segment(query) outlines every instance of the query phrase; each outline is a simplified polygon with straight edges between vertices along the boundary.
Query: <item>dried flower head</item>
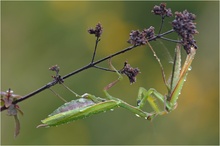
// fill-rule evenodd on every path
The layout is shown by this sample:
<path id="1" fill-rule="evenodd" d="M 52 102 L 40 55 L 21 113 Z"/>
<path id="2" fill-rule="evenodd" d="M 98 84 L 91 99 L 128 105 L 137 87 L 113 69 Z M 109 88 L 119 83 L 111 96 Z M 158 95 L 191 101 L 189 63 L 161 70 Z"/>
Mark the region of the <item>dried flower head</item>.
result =
<path id="1" fill-rule="evenodd" d="M 9 88 L 6 92 L 0 92 L 1 98 L 1 102 L 2 102 L 4 103 L 0 106 L 5 105 L 5 107 L 9 107 L 12 103 L 14 101 L 22 97 L 22 96 L 14 94 L 13 95 L 13 91 Z"/>
<path id="2" fill-rule="evenodd" d="M 98 23 L 95 28 L 95 29 L 92 28 L 88 29 L 88 31 L 90 34 L 94 34 L 96 37 L 100 37 L 102 33 L 103 29 L 103 28 L 100 23 Z"/>
<path id="3" fill-rule="evenodd" d="M 124 66 L 122 70 L 120 71 L 121 73 L 126 75 L 128 77 L 131 84 L 135 82 L 136 82 L 136 77 L 140 71 L 138 68 L 133 68 L 130 66 L 131 65 L 127 63 L 127 60 L 124 64 Z"/>
<path id="4" fill-rule="evenodd" d="M 173 29 L 182 37 L 181 42 L 188 55 L 189 54 L 192 46 L 196 49 L 197 49 L 196 41 L 194 39 L 194 35 L 198 33 L 198 31 L 196 29 L 196 23 L 195 23 L 192 21 L 196 19 L 196 15 L 188 12 L 186 9 L 185 11 L 181 12 L 175 12 L 175 18 L 172 22 Z"/>
<path id="5" fill-rule="evenodd" d="M 145 35 L 138 30 L 132 30 L 130 34 L 130 38 L 127 42 L 134 45 L 139 45 L 137 46 L 141 45 L 145 45 L 146 44 L 146 40 Z"/>
<path id="6" fill-rule="evenodd" d="M 60 69 L 58 65 L 55 65 L 51 67 L 50 66 L 49 70 L 57 72 L 56 73 L 56 75 L 51 77 L 55 79 L 53 80 L 55 80 L 60 83 L 60 84 L 64 82 L 64 81 L 59 74 L 59 69 Z"/>
<path id="7" fill-rule="evenodd" d="M 145 29 L 141 32 L 146 36 L 144 37 L 148 40 L 153 38 L 154 37 L 155 37 L 154 29 L 156 29 L 152 26 L 151 26 L 147 29 Z"/>
<path id="8" fill-rule="evenodd" d="M 155 15 L 159 15 L 163 17 L 163 18 L 167 17 L 171 17 L 173 15 L 170 8 L 167 9 L 166 7 L 166 3 L 161 3 L 160 6 L 155 5 L 152 11 Z"/>
<path id="9" fill-rule="evenodd" d="M 57 65 L 55 65 L 51 67 L 50 66 L 49 70 L 57 72 L 59 72 L 59 66 Z"/>
<path id="10" fill-rule="evenodd" d="M 154 33 L 154 27 L 150 26 L 152 27 L 147 28 L 149 29 L 145 29 L 141 32 L 138 30 L 133 30 L 131 31 L 129 40 L 127 42 L 131 44 L 139 46 L 140 45 L 145 45 L 147 40 L 148 40 L 154 37 L 155 36 Z"/>

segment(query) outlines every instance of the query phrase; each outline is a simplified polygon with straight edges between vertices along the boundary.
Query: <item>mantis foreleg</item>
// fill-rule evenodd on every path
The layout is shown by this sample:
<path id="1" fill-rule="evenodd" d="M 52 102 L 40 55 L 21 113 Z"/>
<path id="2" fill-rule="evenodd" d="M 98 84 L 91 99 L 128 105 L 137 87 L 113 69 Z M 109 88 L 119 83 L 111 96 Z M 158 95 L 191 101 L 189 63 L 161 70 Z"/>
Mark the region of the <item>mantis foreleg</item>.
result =
<path id="1" fill-rule="evenodd" d="M 168 102 L 164 102 L 166 101 L 166 97 L 161 94 L 155 90 L 156 89 L 151 88 L 148 90 L 144 89 L 146 88 L 140 87 L 139 89 L 138 96 L 137 100 L 138 108 L 142 109 L 146 102 L 148 101 L 148 102 L 155 112 L 157 114 L 165 114 L 166 112 L 165 108 L 168 108 L 169 110 L 170 107 Z M 157 98 L 162 102 L 163 102 L 165 107 L 162 111 L 155 101 L 156 99 Z"/>

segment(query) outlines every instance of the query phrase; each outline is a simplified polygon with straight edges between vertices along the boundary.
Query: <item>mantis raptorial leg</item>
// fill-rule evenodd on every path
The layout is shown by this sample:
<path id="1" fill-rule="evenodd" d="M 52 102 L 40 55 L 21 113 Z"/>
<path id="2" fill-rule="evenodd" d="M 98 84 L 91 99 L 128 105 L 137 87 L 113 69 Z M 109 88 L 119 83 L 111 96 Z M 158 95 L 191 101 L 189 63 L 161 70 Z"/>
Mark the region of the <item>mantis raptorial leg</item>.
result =
<path id="1" fill-rule="evenodd" d="M 154 116 L 154 114 L 145 112 L 140 109 L 139 107 L 133 106 L 118 98 L 112 96 L 106 91 L 114 85 L 119 81 L 123 79 L 123 77 L 114 67 L 111 63 L 111 61 L 109 61 L 109 63 L 110 67 L 117 73 L 118 77 L 119 75 L 118 79 L 106 86 L 103 91 L 104 91 L 106 98 L 109 98 L 107 99 L 117 101 L 117 106 L 120 107 L 121 107 L 130 111 L 134 113 L 135 115 L 136 113 L 136 116 L 145 118 L 146 119 L 150 119 L 151 116 Z"/>
<path id="2" fill-rule="evenodd" d="M 168 93 L 167 95 L 163 95 L 158 92 L 154 89 L 152 88 L 148 90 L 142 87 L 140 87 L 138 94 L 137 103 L 138 101 L 138 107 L 141 109 L 145 104 L 147 100 L 151 106 L 156 114 L 164 114 L 175 109 L 177 105 L 177 101 L 178 97 L 179 96 L 183 85 L 187 75 L 188 71 L 191 70 L 190 66 L 194 57 L 196 53 L 196 52 L 195 48 L 192 47 L 190 52 L 187 56 L 183 66 L 181 70 L 181 52 L 180 47 L 181 46 L 177 45 L 175 52 L 173 68 L 170 79 L 168 80 L 171 82 L 165 82 L 168 88 Z M 159 101 L 163 102 L 165 106 L 165 109 L 163 110 L 162 111 L 154 101 L 154 100 L 159 99 Z M 164 72 L 162 72 L 163 76 L 164 79 L 165 77 L 165 76 Z M 162 68 L 161 64 L 160 65 Z"/>

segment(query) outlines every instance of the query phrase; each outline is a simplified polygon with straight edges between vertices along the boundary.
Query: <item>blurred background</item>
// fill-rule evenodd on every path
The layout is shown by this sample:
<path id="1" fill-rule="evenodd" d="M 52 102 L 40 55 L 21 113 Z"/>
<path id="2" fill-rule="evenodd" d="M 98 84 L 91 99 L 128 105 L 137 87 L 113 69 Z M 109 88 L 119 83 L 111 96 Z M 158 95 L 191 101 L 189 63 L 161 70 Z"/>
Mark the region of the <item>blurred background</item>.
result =
<path id="1" fill-rule="evenodd" d="M 19 116 L 21 124 L 21 134 L 14 140 L 14 118 L 7 116 L 7 111 L 1 112 L 1 144 L 8 145 L 39 145 L 80 144 L 84 145 L 97 144 L 169 144 L 195 144 L 206 145 L 219 143 L 219 48 L 218 44 L 219 36 L 219 2 L 170 2 L 166 4 L 173 12 L 187 10 L 197 15 L 196 23 L 199 34 L 195 36 L 199 47 L 186 82 L 179 98 L 177 109 L 165 116 L 159 116 L 151 122 L 142 119 L 123 109 L 118 108 L 111 112 L 102 113 L 88 118 L 57 127 L 47 128 L 36 128 L 44 118 L 63 103 L 51 91 L 46 90 L 20 103 L 18 103 L 25 116 Z M 88 64 L 91 59 L 96 38 L 86 32 L 100 21 L 104 29 L 98 48 L 96 60 L 121 50 L 129 46 L 127 42 L 131 30 L 142 30 L 154 25 L 157 34 L 161 23 L 160 17 L 153 15 L 151 11 L 155 4 L 159 6 L 160 2 L 54 2 L 6 2 L 1 2 L 1 91 L 5 91 L 10 87 L 16 94 L 25 95 L 39 88 L 52 80 L 51 75 L 55 74 L 47 69 L 56 64 L 60 66 L 60 75 L 64 75 Z M 159 66 L 148 46 L 143 46 L 113 58 L 112 63 L 117 69 L 121 69 L 125 60 L 134 67 L 138 67 L 142 73 L 137 76 L 137 83 L 130 85 L 127 77 L 108 91 L 112 96 L 118 97 L 135 106 L 139 87 L 154 88 L 163 94 L 167 94 L 162 78 Z M 117 78 L 116 74 L 95 69 L 88 69 L 65 80 L 66 85 L 79 94 L 88 93 L 103 97 L 102 88 Z M 171 70 L 170 58 L 173 56 L 175 44 L 165 41 L 158 40 L 151 43 L 161 60 L 168 78 Z M 75 99 L 74 95 L 60 85 L 56 85 L 53 89 L 68 101 Z M 164 32 L 171 29 L 172 18 L 165 19 L 165 24 L 162 31 Z M 177 34 L 166 36 L 177 40 Z M 108 67 L 108 62 L 102 62 L 101 66 Z M 182 49 L 183 61 L 186 53 Z M 170 56 L 166 50 L 170 50 Z"/>

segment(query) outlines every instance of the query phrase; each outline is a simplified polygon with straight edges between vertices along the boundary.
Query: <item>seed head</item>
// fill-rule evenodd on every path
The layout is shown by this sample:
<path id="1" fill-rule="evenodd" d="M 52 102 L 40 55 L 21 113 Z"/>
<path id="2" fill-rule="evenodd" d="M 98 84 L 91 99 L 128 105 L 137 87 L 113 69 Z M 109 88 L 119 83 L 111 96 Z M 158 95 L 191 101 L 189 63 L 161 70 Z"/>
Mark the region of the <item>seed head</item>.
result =
<path id="1" fill-rule="evenodd" d="M 152 13 L 156 14 L 154 15 L 159 15 L 163 17 L 163 18 L 167 17 L 171 17 L 173 15 L 170 8 L 167 9 L 166 7 L 166 3 L 161 3 L 160 6 L 155 5 L 152 11 Z"/>
<path id="2" fill-rule="evenodd" d="M 154 33 L 154 27 L 150 26 L 152 27 L 147 28 L 149 29 L 144 29 L 142 32 L 138 30 L 133 30 L 131 31 L 129 40 L 127 42 L 131 44 L 139 46 L 141 45 L 145 45 L 147 41 L 148 40 L 154 37 L 155 36 Z"/>
<path id="3" fill-rule="evenodd" d="M 95 28 L 92 28 L 88 29 L 88 31 L 90 34 L 94 34 L 96 37 L 100 37 L 102 33 L 103 29 L 103 26 L 102 28 L 101 23 L 98 23 Z"/>
<path id="4" fill-rule="evenodd" d="M 121 73 L 126 75 L 129 79 L 130 83 L 131 84 L 135 82 L 136 82 L 136 77 L 140 71 L 139 70 L 138 68 L 133 68 L 130 66 L 131 65 L 127 63 L 127 60 L 124 64 L 124 66 L 122 70 L 120 71 Z"/>
<path id="5" fill-rule="evenodd" d="M 172 22 L 173 29 L 182 37 L 181 42 L 188 55 L 189 54 L 192 46 L 196 49 L 197 49 L 196 41 L 194 39 L 194 35 L 199 33 L 198 32 L 196 29 L 196 23 L 195 23 L 192 21 L 196 19 L 196 15 L 188 12 L 189 11 L 185 10 L 182 12 L 175 12 L 175 18 Z"/>

